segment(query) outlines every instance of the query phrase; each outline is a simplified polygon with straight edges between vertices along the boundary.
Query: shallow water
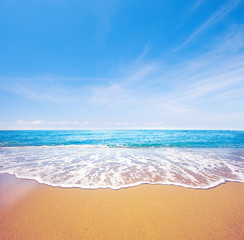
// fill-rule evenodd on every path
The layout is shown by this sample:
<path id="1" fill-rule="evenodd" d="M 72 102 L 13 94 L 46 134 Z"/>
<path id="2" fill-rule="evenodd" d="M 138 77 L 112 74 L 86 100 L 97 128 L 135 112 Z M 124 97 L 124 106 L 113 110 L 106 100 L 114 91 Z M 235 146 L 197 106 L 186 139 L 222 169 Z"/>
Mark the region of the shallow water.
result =
<path id="1" fill-rule="evenodd" d="M 68 131 L 17 131 L 0 133 L 1 137 L 0 158 L 0 172 L 14 174 L 19 177 L 32 179 L 55 186 L 89 188 L 111 188 L 116 189 L 138 185 L 142 183 L 159 184 L 171 184 L 194 188 L 208 188 L 216 186 L 226 181 L 235 181 L 244 182 L 244 160 L 243 131 L 164 131 L 129 130 L 125 131 L 93 131 Z M 83 144 L 92 143 L 95 141 L 100 144 Z M 74 146 L 74 141 L 80 142 Z"/>
<path id="2" fill-rule="evenodd" d="M 48 146 L 71 145 L 101 145 L 113 147 L 171 147 L 203 148 L 244 148 L 244 131 L 206 130 L 74 130 L 72 131 L 0 131 L 0 146 L 5 147 L 16 146 L 14 147 L 23 146 Z"/>

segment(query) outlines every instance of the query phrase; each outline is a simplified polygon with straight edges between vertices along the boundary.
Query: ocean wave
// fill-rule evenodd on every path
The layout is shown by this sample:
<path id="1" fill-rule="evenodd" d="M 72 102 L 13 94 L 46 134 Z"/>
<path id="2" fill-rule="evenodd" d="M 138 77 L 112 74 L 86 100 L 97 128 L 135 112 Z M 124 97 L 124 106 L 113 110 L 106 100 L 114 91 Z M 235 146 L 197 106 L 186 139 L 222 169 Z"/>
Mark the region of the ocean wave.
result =
<path id="1" fill-rule="evenodd" d="M 212 131 L 208 130 L 204 131 L 186 130 L 102 130 L 98 131 L 92 130 L 84 130 L 78 131 L 0 131 L 0 147 L 13 147 L 36 146 L 62 146 L 85 145 L 83 146 L 92 145 L 101 145 L 111 147 L 126 147 L 130 148 L 137 147 L 152 147 L 159 148 L 163 147 L 172 148 L 178 147 L 183 148 L 244 148 L 244 131 Z"/>
<path id="2" fill-rule="evenodd" d="M 68 145 L 70 146 L 10 147 L 0 147 L 0 172 L 14 174 L 18 177 L 31 179 L 35 179 L 39 182 L 54 186 L 65 187 L 77 187 L 86 189 L 109 188 L 116 189 L 134 186 L 145 183 L 150 184 L 168 184 L 193 188 L 198 188 L 207 189 L 218 185 L 227 181 L 244 181 L 244 149 L 230 148 L 142 148 L 116 148 L 99 145 Z"/>

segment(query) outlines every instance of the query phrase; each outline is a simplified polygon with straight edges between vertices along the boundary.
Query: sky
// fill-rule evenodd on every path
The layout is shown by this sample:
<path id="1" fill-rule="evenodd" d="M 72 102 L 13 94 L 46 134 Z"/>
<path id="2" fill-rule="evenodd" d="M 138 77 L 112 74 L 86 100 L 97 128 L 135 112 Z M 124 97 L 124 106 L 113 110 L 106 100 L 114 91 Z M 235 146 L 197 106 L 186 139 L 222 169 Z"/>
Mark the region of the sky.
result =
<path id="1" fill-rule="evenodd" d="M 244 129 L 244 0 L 100 0 L 11 0 L 0 0 L 0 129 L 148 129 Z"/>

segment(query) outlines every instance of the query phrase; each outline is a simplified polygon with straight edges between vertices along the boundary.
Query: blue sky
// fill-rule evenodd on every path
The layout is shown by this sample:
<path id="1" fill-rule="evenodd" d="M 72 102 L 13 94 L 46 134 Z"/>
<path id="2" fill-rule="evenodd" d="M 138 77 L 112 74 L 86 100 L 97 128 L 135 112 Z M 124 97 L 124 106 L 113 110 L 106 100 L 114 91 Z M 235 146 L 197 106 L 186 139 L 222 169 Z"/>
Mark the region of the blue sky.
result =
<path id="1" fill-rule="evenodd" d="M 133 0 L 95 0 L 91 1 L 65 0 L 30 0 L 14 1 L 1 0 L 0 8 L 0 129 L 75 129 L 112 128 L 201 129 L 244 129 L 244 1 L 240 0 L 169 0 Z"/>

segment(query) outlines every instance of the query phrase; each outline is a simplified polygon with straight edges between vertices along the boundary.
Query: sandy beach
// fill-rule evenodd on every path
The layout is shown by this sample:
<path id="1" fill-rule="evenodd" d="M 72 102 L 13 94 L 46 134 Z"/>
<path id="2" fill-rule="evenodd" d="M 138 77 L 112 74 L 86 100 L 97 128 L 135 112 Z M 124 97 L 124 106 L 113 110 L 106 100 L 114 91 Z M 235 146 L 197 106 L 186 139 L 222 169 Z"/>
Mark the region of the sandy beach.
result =
<path id="1" fill-rule="evenodd" d="M 94 239 L 173 239 L 217 239 L 221 240 L 226 239 L 243 239 L 244 233 L 244 183 L 228 183 L 209 190 L 197 190 L 174 186 L 158 185 L 143 185 L 126 189 L 114 190 L 107 189 L 93 190 L 84 190 L 76 188 L 64 189 L 57 187 L 52 187 L 29 180 L 22 180 L 7 174 L 0 174 L 0 239 Z"/>

